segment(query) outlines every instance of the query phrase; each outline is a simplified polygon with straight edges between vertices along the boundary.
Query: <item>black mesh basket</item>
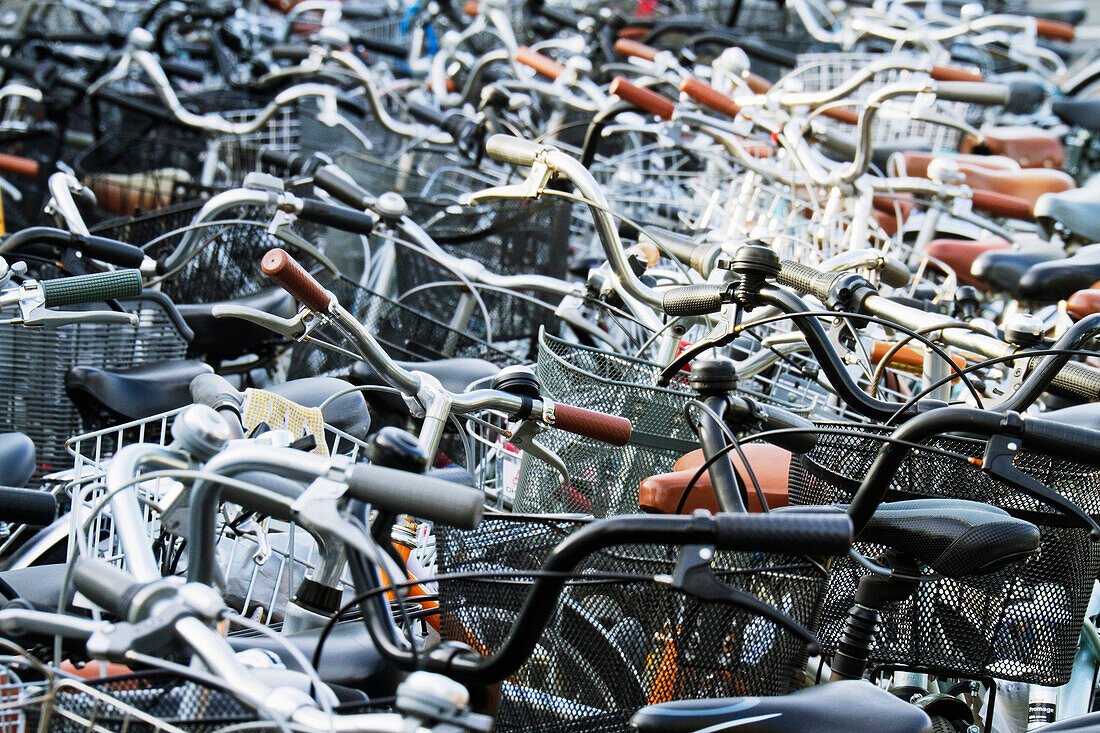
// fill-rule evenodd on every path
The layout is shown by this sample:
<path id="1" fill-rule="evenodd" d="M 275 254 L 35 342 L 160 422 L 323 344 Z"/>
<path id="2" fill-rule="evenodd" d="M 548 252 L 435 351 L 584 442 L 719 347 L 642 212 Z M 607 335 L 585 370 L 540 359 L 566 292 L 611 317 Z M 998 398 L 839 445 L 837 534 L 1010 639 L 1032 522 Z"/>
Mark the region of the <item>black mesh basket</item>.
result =
<path id="1" fill-rule="evenodd" d="M 19 325 L 0 325 L 0 431 L 22 431 L 34 440 L 40 470 L 46 473 L 71 466 L 71 457 L 63 446 L 67 439 L 84 431 L 78 411 L 65 394 L 65 376 L 72 366 L 85 365 L 111 369 L 124 369 L 183 357 L 187 346 L 177 314 L 161 298 L 151 296 L 120 303 L 123 309 L 140 317 L 138 325 L 79 323 L 48 330 L 27 329 Z M 105 310 L 106 304 L 92 304 L 89 308 Z"/>
<path id="2" fill-rule="evenodd" d="M 172 673 L 155 671 L 103 678 L 84 683 L 62 679 L 53 686 L 43 705 L 28 705 L 25 709 L 27 729 L 32 730 L 42 724 L 42 730 L 51 733 L 85 733 L 89 731 L 109 731 L 113 733 L 162 733 L 179 729 L 188 733 L 208 733 L 228 726 L 256 721 L 259 716 L 239 702 L 227 691 L 200 683 Z"/>
<path id="3" fill-rule="evenodd" d="M 804 668 L 807 653 L 800 641 L 771 622 L 723 604 L 698 600 L 648 580 L 630 581 L 582 580 L 585 572 L 650 575 L 672 573 L 677 548 L 622 546 L 589 557 L 578 569 L 580 580 L 568 584 L 531 658 L 502 686 L 502 702 L 496 725 L 497 731 L 627 731 L 629 718 L 641 705 L 685 698 L 783 694 L 792 691 Z M 443 573 L 529 571 L 537 569 L 552 549 L 588 520 L 547 516 L 493 515 L 472 532 L 438 528 L 438 567 Z M 501 646 L 529 592 L 531 579 L 518 574 L 513 577 L 440 582 L 441 634 L 490 655 Z M 824 576 L 803 559 L 744 553 L 717 553 L 713 565 L 716 575 L 728 584 L 747 590 L 813 629 L 817 619 Z"/>
<path id="4" fill-rule="evenodd" d="M 321 284 L 335 294 L 342 306 L 364 324 L 392 358 L 403 361 L 424 361 L 460 357 L 484 359 L 503 367 L 515 363 L 514 355 L 497 348 L 472 334 L 454 329 L 435 315 L 435 310 L 426 313 L 357 285 L 342 277 L 336 277 L 324 269 L 313 273 Z M 348 372 L 353 362 L 351 357 L 313 344 L 299 343 L 294 347 L 287 379 L 319 375 L 340 376 Z M 339 333 L 329 326 L 320 326 L 312 335 L 316 338 L 347 348 Z"/>
<path id="5" fill-rule="evenodd" d="M 524 454 L 515 502 L 517 512 L 577 512 L 601 516 L 638 512 L 638 486 L 645 477 L 670 471 L 678 458 L 699 446 L 683 410 L 692 393 L 683 390 L 685 380 L 679 378 L 672 389 L 655 386 L 662 367 L 652 363 L 563 341 L 544 332 L 539 336 L 537 370 L 543 393 L 553 400 L 628 418 L 634 426 L 630 443 L 621 448 L 562 431 L 547 431 L 534 439 L 560 457 L 570 473 L 571 485 L 564 485 L 558 473 L 546 463 Z"/>
<path id="6" fill-rule="evenodd" d="M 895 476 L 886 500 L 921 498 L 960 498 L 992 504 L 1038 525 L 1041 536 L 1040 551 L 1025 562 L 991 575 L 923 582 L 912 597 L 884 611 L 870 662 L 904 665 L 1053 686 L 1067 683 L 1089 597 L 1100 565 L 1100 548 L 1089 540 L 1087 530 L 1075 527 L 1064 517 L 970 463 L 917 449 L 911 450 Z M 853 431 L 851 435 L 821 435 L 816 449 L 793 462 L 789 487 L 791 504 L 818 504 L 849 501 L 883 443 L 868 435 L 889 433 L 868 426 L 828 425 Z M 1099 472 L 1068 459 L 1021 451 L 1015 455 L 1015 467 L 1070 499 L 1092 515 L 1100 512 Z M 868 572 L 847 558 L 834 563 L 822 619 L 821 641 L 826 652 L 833 653 L 859 581 Z M 936 438 L 927 444 L 968 457 L 982 457 L 985 442 L 958 438 Z M 857 543 L 855 548 L 866 556 L 880 555 L 884 548 Z"/>

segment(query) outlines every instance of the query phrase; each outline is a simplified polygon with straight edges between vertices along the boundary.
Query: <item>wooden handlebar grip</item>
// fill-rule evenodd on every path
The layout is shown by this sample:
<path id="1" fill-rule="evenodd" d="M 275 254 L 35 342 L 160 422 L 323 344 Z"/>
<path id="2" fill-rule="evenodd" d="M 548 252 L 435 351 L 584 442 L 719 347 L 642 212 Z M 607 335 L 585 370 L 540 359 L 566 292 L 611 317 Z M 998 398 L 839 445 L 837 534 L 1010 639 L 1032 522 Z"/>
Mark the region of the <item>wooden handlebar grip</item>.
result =
<path id="1" fill-rule="evenodd" d="M 318 313 L 327 313 L 335 298 L 323 287 L 283 249 L 276 248 L 266 252 L 261 261 L 261 270 L 265 275 L 273 280 L 309 309 Z"/>
<path id="2" fill-rule="evenodd" d="M 553 426 L 558 429 L 587 437 L 616 446 L 626 445 L 632 435 L 632 423 L 627 419 L 564 404 L 555 404 Z"/>
<path id="3" fill-rule="evenodd" d="M 947 65 L 934 65 L 931 69 L 930 74 L 931 78 L 936 81 L 982 82 L 983 78 L 981 73 L 964 68 Z"/>
<path id="4" fill-rule="evenodd" d="M 733 100 L 696 77 L 687 77 L 682 83 L 679 90 L 697 102 L 714 111 L 732 118 L 739 114 L 740 108 Z"/>
<path id="5" fill-rule="evenodd" d="M 557 79 L 565 70 L 564 66 L 551 58 L 540 53 L 533 51 L 526 46 L 522 46 L 517 49 L 515 56 L 516 61 L 533 69 L 538 73 L 551 79 Z"/>
<path id="6" fill-rule="evenodd" d="M 615 52 L 626 57 L 635 57 L 650 61 L 654 61 L 660 50 L 629 38 L 620 38 L 615 41 L 614 48 Z"/>
<path id="7" fill-rule="evenodd" d="M 35 160 L 19 156 L 4 154 L 0 154 L 0 172 L 29 178 L 33 178 L 37 176 L 39 172 L 39 163 Z"/>
<path id="8" fill-rule="evenodd" d="M 1046 19 L 1036 18 L 1036 35 L 1041 38 L 1052 40 L 1067 42 L 1071 42 L 1075 40 L 1076 32 L 1075 28 L 1070 24 Z"/>
<path id="9" fill-rule="evenodd" d="M 672 101 L 657 93 L 634 84 L 621 77 L 615 77 L 612 81 L 609 88 L 610 93 L 639 108 L 666 120 L 671 118 L 675 109 L 675 105 Z"/>

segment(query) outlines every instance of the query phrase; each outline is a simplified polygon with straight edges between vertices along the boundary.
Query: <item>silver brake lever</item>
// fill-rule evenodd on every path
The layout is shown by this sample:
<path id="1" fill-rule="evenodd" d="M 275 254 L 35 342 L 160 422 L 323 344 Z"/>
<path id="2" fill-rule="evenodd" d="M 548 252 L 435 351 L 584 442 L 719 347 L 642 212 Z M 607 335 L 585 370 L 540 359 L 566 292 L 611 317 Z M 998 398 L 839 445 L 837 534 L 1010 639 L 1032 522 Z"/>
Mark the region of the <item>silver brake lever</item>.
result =
<path id="1" fill-rule="evenodd" d="M 543 424 L 532 420 L 523 420 L 514 431 L 502 431 L 512 444 L 536 458 L 546 463 L 556 470 L 562 476 L 563 482 L 566 486 L 571 485 L 571 478 L 565 465 L 561 458 L 551 451 L 537 444 L 533 438 L 547 428 Z"/>
<path id="2" fill-rule="evenodd" d="M 32 305 L 23 311 L 22 318 L 22 325 L 27 328 L 35 328 L 48 329 L 66 325 L 80 323 L 122 324 L 137 326 L 139 321 L 138 317 L 134 314 L 111 311 L 61 311 L 51 310 L 39 305 Z"/>
<path id="3" fill-rule="evenodd" d="M 480 191 L 464 194 L 458 198 L 461 205 L 472 205 L 481 201 L 510 198 L 535 198 L 548 183 L 554 174 L 547 165 L 536 158 L 526 179 L 520 183 L 494 187 Z"/>
<path id="4" fill-rule="evenodd" d="M 273 315 L 255 308 L 235 305 L 217 305 L 212 307 L 211 312 L 215 318 L 238 318 L 260 326 L 280 335 L 297 341 L 303 338 L 321 322 L 310 310 L 302 308 L 294 317 L 288 319 Z"/>

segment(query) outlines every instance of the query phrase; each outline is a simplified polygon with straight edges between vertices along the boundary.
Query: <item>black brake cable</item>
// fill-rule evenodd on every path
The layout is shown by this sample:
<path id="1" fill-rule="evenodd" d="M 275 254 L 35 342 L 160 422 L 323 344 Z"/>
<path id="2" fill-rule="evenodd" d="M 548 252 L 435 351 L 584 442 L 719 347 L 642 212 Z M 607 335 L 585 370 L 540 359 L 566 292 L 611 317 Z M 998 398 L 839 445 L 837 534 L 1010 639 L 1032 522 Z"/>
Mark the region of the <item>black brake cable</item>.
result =
<path id="1" fill-rule="evenodd" d="M 456 580 L 481 580 L 552 577 L 556 578 L 565 577 L 583 584 L 597 584 L 630 581 L 655 581 L 655 575 L 596 572 L 560 572 L 536 570 L 510 570 L 506 571 L 472 571 L 449 573 L 395 583 L 391 580 L 388 584 L 359 593 L 347 602 L 327 620 L 319 636 L 310 663 L 315 669 L 319 665 L 325 643 L 338 622 L 344 617 L 357 605 L 381 593 L 392 592 L 396 598 L 398 588 L 407 588 L 417 585 Z M 370 624 L 365 625 L 373 638 L 374 632 Z"/>

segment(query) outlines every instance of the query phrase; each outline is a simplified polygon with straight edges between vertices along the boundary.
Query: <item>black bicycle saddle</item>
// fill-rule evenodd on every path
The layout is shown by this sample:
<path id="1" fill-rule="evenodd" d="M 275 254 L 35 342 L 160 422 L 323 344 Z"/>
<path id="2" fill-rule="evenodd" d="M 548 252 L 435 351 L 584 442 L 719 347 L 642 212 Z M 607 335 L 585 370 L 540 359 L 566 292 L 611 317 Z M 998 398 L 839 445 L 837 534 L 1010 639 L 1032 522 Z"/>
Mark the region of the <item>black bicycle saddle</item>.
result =
<path id="1" fill-rule="evenodd" d="M 1053 302 L 1067 298 L 1078 290 L 1090 287 L 1100 279 L 1100 243 L 1083 247 L 1070 257 L 1063 259 L 1038 263 L 1030 268 L 1020 279 L 1018 290 L 1019 296 L 1029 300 Z"/>
<path id="2" fill-rule="evenodd" d="M 899 733 L 929 733 L 933 730 L 930 718 L 920 709 L 863 680 L 835 681 L 776 697 L 755 697 L 676 701 L 646 706 L 637 711 L 630 721 L 636 733 L 692 733 L 705 730 L 728 730 L 740 733 L 804 733 L 809 730 L 824 733 L 882 732 Z"/>
<path id="3" fill-rule="evenodd" d="M 1100 241 L 1100 187 L 1093 186 L 1073 189 L 1059 193 L 1045 194 L 1038 199 L 1034 207 L 1034 214 L 1037 219 L 1049 219 L 1057 222 L 1073 233 L 1089 241 L 1095 242 Z"/>
<path id="4" fill-rule="evenodd" d="M 1060 246 L 1037 241 L 1020 244 L 1008 249 L 993 250 L 981 253 L 974 259 L 970 272 L 971 276 L 995 290 L 1009 293 L 1012 297 L 1020 297 L 1018 292 L 1020 280 L 1029 269 L 1039 263 L 1065 258 L 1064 250 Z"/>

